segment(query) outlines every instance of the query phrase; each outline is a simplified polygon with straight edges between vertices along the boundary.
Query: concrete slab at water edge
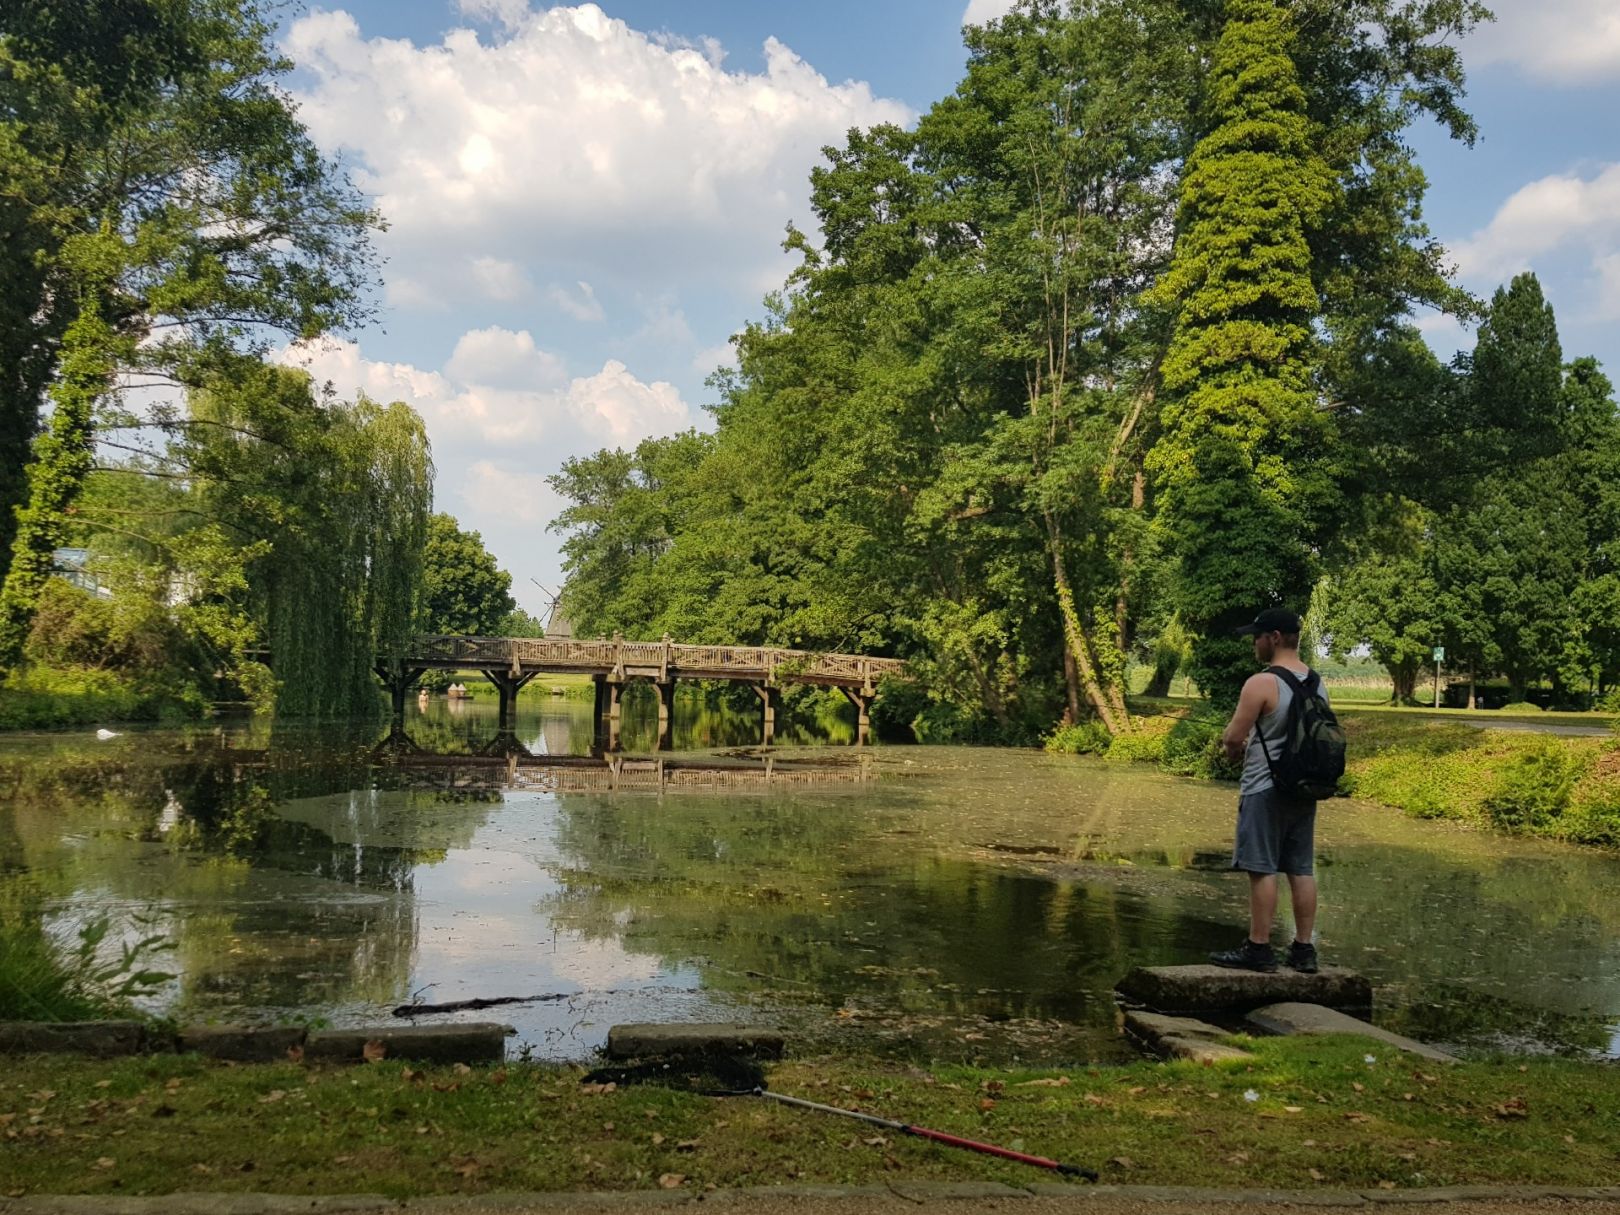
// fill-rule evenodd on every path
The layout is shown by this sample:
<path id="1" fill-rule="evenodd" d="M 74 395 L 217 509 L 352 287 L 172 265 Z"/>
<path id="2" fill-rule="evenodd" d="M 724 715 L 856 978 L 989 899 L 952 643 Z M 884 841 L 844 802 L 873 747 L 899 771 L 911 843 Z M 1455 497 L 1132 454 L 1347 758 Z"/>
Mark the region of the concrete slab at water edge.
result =
<path id="1" fill-rule="evenodd" d="M 784 1054 L 785 1040 L 781 1030 L 733 1023 L 678 1023 L 674 1024 L 628 1024 L 612 1026 L 609 1030 L 605 1050 L 610 1058 L 627 1059 L 674 1055 L 710 1054 L 743 1055 L 767 1059 L 780 1059 Z"/>
<path id="2" fill-rule="evenodd" d="M 1325 967 L 1317 974 L 1302 974 L 1282 967 L 1271 974 L 1204 965 L 1135 968 L 1114 989 L 1126 1002 L 1161 1013 L 1177 1015 L 1207 1012 L 1242 1012 L 1280 1002 L 1312 1003 L 1346 1012 L 1370 1012 L 1373 1000 L 1371 982 L 1359 973 L 1340 967 Z"/>
<path id="3" fill-rule="evenodd" d="M 249 1026 L 221 1025 L 217 1026 L 190 1026 L 182 1028 L 178 1034 L 177 1049 L 183 1053 L 196 1053 L 212 1058 L 237 1062 L 265 1062 L 286 1061 L 289 1049 L 305 1046 L 307 1030 L 301 1026 L 255 1027 Z"/>
<path id="4" fill-rule="evenodd" d="M 402 1028 L 388 1027 L 320 1030 L 309 1032 L 305 1047 L 305 1058 L 310 1061 L 357 1062 L 364 1060 L 368 1043 L 379 1043 L 385 1058 L 402 1058 L 420 1062 L 457 1063 L 500 1062 L 505 1058 L 505 1038 L 516 1031 L 504 1024 L 480 1022 L 450 1025 Z"/>
<path id="5" fill-rule="evenodd" d="M 1254 1058 L 1249 1052 L 1220 1041 L 1229 1032 L 1197 1019 L 1132 1010 L 1122 1014 L 1125 1034 L 1149 1052 L 1163 1058 L 1179 1058 L 1205 1063 Z"/>
<path id="6" fill-rule="evenodd" d="M 0 1022 L 0 1054 L 70 1053 L 100 1057 L 116 1057 L 172 1049 L 172 1042 L 150 1040 L 147 1027 L 143 1022 L 130 1020 L 83 1022 Z"/>
<path id="7" fill-rule="evenodd" d="M 1266 1033 L 1277 1035 L 1318 1035 L 1339 1034 L 1358 1035 L 1375 1039 L 1398 1049 L 1436 1062 L 1457 1063 L 1457 1058 L 1443 1051 L 1378 1027 L 1330 1008 L 1308 1003 L 1284 1002 L 1260 1008 L 1247 1013 L 1246 1021 Z"/>

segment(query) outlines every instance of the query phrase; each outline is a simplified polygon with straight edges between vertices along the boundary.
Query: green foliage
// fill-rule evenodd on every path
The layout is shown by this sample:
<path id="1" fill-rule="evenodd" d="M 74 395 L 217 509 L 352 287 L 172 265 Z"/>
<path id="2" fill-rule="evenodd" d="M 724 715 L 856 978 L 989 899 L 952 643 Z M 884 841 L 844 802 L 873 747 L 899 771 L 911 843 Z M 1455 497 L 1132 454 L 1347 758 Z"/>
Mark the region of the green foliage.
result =
<path id="1" fill-rule="evenodd" d="M 1043 746 L 1049 752 L 1063 754 L 1094 754 L 1101 755 L 1107 753 L 1115 740 L 1101 720 L 1085 719 L 1078 722 L 1057 726 L 1044 740 Z"/>
<path id="2" fill-rule="evenodd" d="M 1168 735 L 1176 723 L 1174 719 L 1167 717 L 1134 719 L 1132 732 L 1115 735 L 1105 753 L 1105 758 L 1112 762 L 1142 762 L 1161 763 L 1164 759 Z"/>
<path id="3" fill-rule="evenodd" d="M 77 725 L 104 725 L 110 722 L 164 719 L 202 715 L 208 704 L 195 689 L 156 687 L 119 672 L 76 668 L 60 669 L 32 666 L 11 672 L 0 684 L 0 729 L 38 729 Z"/>
<path id="4" fill-rule="evenodd" d="M 1227 716 L 1215 706 L 1197 705 L 1184 717 L 1176 721 L 1164 738 L 1160 760 L 1161 764 L 1168 772 L 1207 779 L 1237 779 L 1238 766 L 1226 758 L 1220 742 Z"/>
<path id="5" fill-rule="evenodd" d="M 1162 498 L 1159 525 L 1179 563 L 1178 608 L 1194 640 L 1193 679 L 1220 704 L 1231 704 L 1252 663 L 1246 647 L 1221 633 L 1269 603 L 1304 605 L 1314 580 L 1312 546 L 1334 496 L 1333 428 L 1315 404 L 1313 321 L 1322 309 L 1313 278 L 1309 235 L 1332 205 L 1337 184 L 1323 157 L 1291 53 L 1296 33 L 1286 8 L 1272 0 L 1227 0 L 1225 22 L 1211 62 L 1205 135 L 1191 153 L 1183 179 L 1175 259 L 1148 299 L 1176 310 L 1176 329 L 1161 372 L 1170 399 L 1161 416 L 1166 435 L 1148 458 Z"/>
<path id="6" fill-rule="evenodd" d="M 173 949 L 172 943 L 158 934 L 114 939 L 111 919 L 103 913 L 83 923 L 71 938 L 61 939 L 44 926 L 43 896 L 27 879 L 11 878 L 0 884 L 0 1020 L 59 1021 L 89 1020 L 129 1013 L 131 1001 L 168 983 L 174 976 L 153 966 L 157 958 Z"/>
<path id="7" fill-rule="evenodd" d="M 511 576 L 501 569 L 485 547 L 479 533 L 461 531 L 452 515 L 434 513 L 428 521 L 422 572 L 421 605 L 421 629 L 426 633 L 483 636 L 501 635 L 502 628 L 517 605 L 510 594 Z"/>
<path id="8" fill-rule="evenodd" d="M 1521 753 L 1497 775 L 1495 786 L 1482 805 L 1493 825 L 1513 831 L 1533 831 L 1546 829 L 1562 816 L 1569 803 L 1571 793 L 1590 757 L 1575 755 L 1552 741 L 1541 740 L 1538 745 Z"/>

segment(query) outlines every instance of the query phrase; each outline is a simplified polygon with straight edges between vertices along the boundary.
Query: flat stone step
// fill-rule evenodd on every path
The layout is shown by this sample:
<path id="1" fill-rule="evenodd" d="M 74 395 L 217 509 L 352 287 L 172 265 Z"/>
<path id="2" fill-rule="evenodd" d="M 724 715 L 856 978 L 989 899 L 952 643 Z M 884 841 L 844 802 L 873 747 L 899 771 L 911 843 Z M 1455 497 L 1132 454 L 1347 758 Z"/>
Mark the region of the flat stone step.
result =
<path id="1" fill-rule="evenodd" d="M 1209 1063 L 1254 1058 L 1249 1052 L 1218 1040 L 1228 1035 L 1228 1031 L 1200 1020 L 1129 1009 L 1123 1015 L 1125 1034 L 1150 1053 L 1163 1058 L 1177 1058 Z"/>
<path id="2" fill-rule="evenodd" d="M 304 1047 L 306 1040 L 306 1028 L 299 1026 L 260 1026 L 213 1025 L 183 1027 L 178 1034 L 177 1049 L 182 1052 L 193 1052 L 212 1058 L 240 1062 L 285 1062 L 291 1049 Z"/>
<path id="3" fill-rule="evenodd" d="M 166 1044 L 149 1042 L 147 1028 L 143 1022 L 131 1020 L 111 1020 L 86 1022 L 0 1022 L 0 1054 L 67 1053 L 103 1057 L 112 1057 L 140 1054 L 152 1049 L 164 1049 Z"/>
<path id="4" fill-rule="evenodd" d="M 374 1042 L 380 1045 L 384 1058 L 443 1063 L 499 1062 L 505 1058 L 505 1038 L 516 1031 L 512 1027 L 499 1023 L 472 1022 L 450 1025 L 414 1027 L 366 1027 L 310 1031 L 305 1044 L 305 1058 L 312 1062 L 358 1062 L 364 1059 L 367 1045 Z"/>
<path id="5" fill-rule="evenodd" d="M 1116 985 L 1116 992 L 1128 1002 L 1157 1012 L 1175 1015 L 1219 1011 L 1242 1012 L 1280 1002 L 1312 1003 L 1348 1012 L 1371 1012 L 1372 992 L 1370 981 L 1358 973 L 1341 967 L 1324 967 L 1318 974 L 1306 975 L 1282 967 L 1270 974 L 1205 965 L 1137 967 Z"/>
<path id="6" fill-rule="evenodd" d="M 1246 1021 L 1266 1033 L 1277 1035 L 1323 1035 L 1340 1034 L 1357 1035 L 1377 1040 L 1397 1049 L 1437 1062 L 1448 1063 L 1461 1062 L 1456 1057 L 1438 1049 L 1394 1033 L 1330 1008 L 1308 1003 L 1284 1002 L 1259 1008 L 1247 1014 Z"/>
<path id="7" fill-rule="evenodd" d="M 605 1053 L 611 1058 L 627 1059 L 674 1055 L 710 1054 L 737 1055 L 774 1059 L 783 1057 L 785 1043 L 783 1033 L 773 1029 L 734 1023 L 696 1023 L 652 1024 L 643 1023 L 611 1026 L 608 1033 Z"/>

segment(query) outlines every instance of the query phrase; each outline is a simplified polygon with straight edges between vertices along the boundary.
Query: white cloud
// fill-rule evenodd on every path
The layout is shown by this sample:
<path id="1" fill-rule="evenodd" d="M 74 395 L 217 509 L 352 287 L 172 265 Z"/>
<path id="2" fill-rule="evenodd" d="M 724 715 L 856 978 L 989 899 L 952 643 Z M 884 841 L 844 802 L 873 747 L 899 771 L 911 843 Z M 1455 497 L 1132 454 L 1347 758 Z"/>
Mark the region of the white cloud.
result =
<path id="1" fill-rule="evenodd" d="M 484 256 L 472 260 L 473 279 L 489 299 L 505 302 L 515 301 L 527 295 L 531 287 L 526 270 L 516 263 L 494 257 Z"/>
<path id="2" fill-rule="evenodd" d="M 621 362 L 609 359 L 595 375 L 567 378 L 557 357 L 536 348 L 530 334 L 496 328 L 464 333 L 442 374 L 406 364 L 368 360 L 354 342 L 330 340 L 282 351 L 282 362 L 307 367 L 320 383 L 329 382 L 341 398 L 360 390 L 381 401 L 404 400 L 424 416 L 437 455 L 483 456 L 493 444 L 512 459 L 530 455 L 550 471 L 566 457 L 604 445 L 631 445 L 648 436 L 670 434 L 693 425 L 695 419 L 676 387 L 666 382 L 643 383 Z"/>
<path id="3" fill-rule="evenodd" d="M 576 283 L 577 294 L 559 285 L 552 285 L 547 292 L 547 299 L 564 312 L 577 320 L 588 322 L 601 322 L 606 315 L 590 283 L 581 280 Z"/>
<path id="4" fill-rule="evenodd" d="M 496 21 L 500 32 L 452 29 L 437 46 L 365 36 L 346 12 L 314 12 L 290 24 L 284 44 L 304 72 L 300 115 L 324 149 L 345 152 L 391 226 L 381 240 L 394 265 L 408 268 L 411 282 L 390 297 L 411 306 L 510 281 L 495 269 L 468 277 L 465 267 L 498 260 L 519 267 L 564 264 L 602 286 L 604 274 L 645 287 L 703 280 L 728 285 L 779 282 L 785 260 L 778 247 L 785 222 L 807 222 L 807 176 L 825 144 L 841 142 L 847 128 L 913 118 L 904 104 L 876 97 L 865 83 L 831 84 L 784 44 L 768 39 L 763 72 L 727 71 L 719 47 L 651 37 L 587 4 L 536 11 L 512 0 L 469 0 L 463 12 Z"/>
<path id="5" fill-rule="evenodd" d="M 543 527 L 559 514 L 564 506 L 564 500 L 547 484 L 545 475 L 511 470 L 488 460 L 480 460 L 470 466 L 459 495 L 471 510 L 480 514 Z"/>
<path id="6" fill-rule="evenodd" d="M 1470 66 L 1509 63 L 1544 81 L 1556 85 L 1572 85 L 1620 79 L 1620 6 L 1613 0 L 1504 0 L 1494 6 L 1498 20 L 1479 28 L 1464 45 L 1465 59 Z"/>
<path id="7" fill-rule="evenodd" d="M 1460 273 L 1477 284 L 1492 285 L 1526 269 L 1544 269 L 1544 263 L 1570 253 L 1579 254 L 1607 286 L 1616 272 L 1614 259 L 1620 252 L 1620 164 L 1612 164 L 1590 177 L 1568 174 L 1548 176 L 1523 186 L 1504 202 L 1488 224 L 1469 238 L 1451 246 Z"/>
<path id="8" fill-rule="evenodd" d="M 961 24 L 965 25 L 972 24 L 981 25 L 1007 14 L 1016 6 L 1016 0 L 970 0 L 962 16 Z"/>
<path id="9" fill-rule="evenodd" d="M 683 310 L 669 299 L 661 299 L 645 309 L 645 323 L 634 336 L 633 340 L 667 346 L 678 345 L 690 345 L 695 338 Z"/>
<path id="10" fill-rule="evenodd" d="M 701 349 L 694 355 L 691 366 L 694 371 L 706 376 L 714 372 L 717 368 L 737 366 L 737 348 L 729 341 L 725 343 Z"/>

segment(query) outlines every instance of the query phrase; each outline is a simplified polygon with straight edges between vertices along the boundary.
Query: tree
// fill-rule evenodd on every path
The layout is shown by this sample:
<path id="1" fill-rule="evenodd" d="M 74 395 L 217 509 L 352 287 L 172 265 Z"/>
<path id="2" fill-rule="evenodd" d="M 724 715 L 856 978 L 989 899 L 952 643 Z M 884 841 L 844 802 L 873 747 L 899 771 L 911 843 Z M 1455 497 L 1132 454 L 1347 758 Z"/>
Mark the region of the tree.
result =
<path id="1" fill-rule="evenodd" d="M 439 512 L 429 518 L 423 560 L 420 628 L 429 633 L 480 636 L 499 635 L 516 605 L 510 592 L 511 577 L 485 548 L 480 533 L 461 530 L 453 517 Z"/>
<path id="2" fill-rule="evenodd" d="M 1169 399 L 1163 412 L 1164 437 L 1148 458 L 1161 494 L 1160 528 L 1179 565 L 1178 598 L 1181 618 L 1194 636 L 1192 675 L 1206 693 L 1219 700 L 1233 698 L 1250 661 L 1246 648 L 1222 633 L 1268 603 L 1304 604 L 1315 578 L 1312 547 L 1335 496 L 1334 427 L 1318 405 L 1313 381 L 1316 353 L 1311 324 L 1320 312 L 1308 235 L 1332 203 L 1337 183 L 1323 158 L 1291 55 L 1297 35 L 1286 9 L 1273 0 L 1226 0 L 1226 20 L 1210 65 L 1208 126 L 1187 164 L 1174 260 L 1148 298 L 1176 309 L 1176 330 L 1162 372 Z"/>
<path id="3" fill-rule="evenodd" d="M 27 557 L 8 574 L 0 612 L 0 667 L 13 662 L 43 582 L 39 559 L 83 485 L 90 466 L 72 454 L 198 423 L 175 401 L 142 416 L 120 407 L 110 391 L 116 374 L 132 384 L 197 388 L 215 382 L 233 358 L 265 349 L 274 335 L 306 338 L 365 318 L 372 265 L 366 234 L 376 219 L 309 139 L 275 80 L 291 66 L 273 47 L 273 25 L 253 0 L 25 0 L 0 14 L 0 185 L 9 231 L 4 267 L 7 364 L 0 390 L 5 439 L 0 454 L 0 515 L 23 497 L 20 465 L 45 386 L 71 358 L 73 387 L 59 386 L 51 439 L 38 454 L 42 467 L 26 483 L 32 500 L 18 520 L 30 531 L 7 548 Z M 90 404 L 60 409 L 64 392 Z"/>

